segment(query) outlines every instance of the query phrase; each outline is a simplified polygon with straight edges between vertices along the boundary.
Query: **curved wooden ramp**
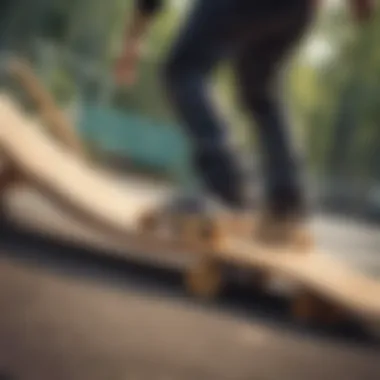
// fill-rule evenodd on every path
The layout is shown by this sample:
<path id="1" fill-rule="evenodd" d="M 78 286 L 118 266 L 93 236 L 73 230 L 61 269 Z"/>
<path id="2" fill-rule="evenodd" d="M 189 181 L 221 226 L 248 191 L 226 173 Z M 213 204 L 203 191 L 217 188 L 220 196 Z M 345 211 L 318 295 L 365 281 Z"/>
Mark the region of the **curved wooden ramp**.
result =
<path id="1" fill-rule="evenodd" d="M 86 156 L 86 150 L 82 143 L 73 126 L 69 120 L 59 107 L 57 106 L 53 97 L 43 85 L 33 71 L 26 61 L 14 58 L 9 61 L 8 69 L 9 74 L 16 79 L 35 104 L 42 119 L 55 137 L 62 142 L 80 157 L 85 158 Z"/>
<path id="2" fill-rule="evenodd" d="M 201 259 L 201 267 L 190 273 L 190 287 L 193 291 L 206 294 L 218 288 L 218 277 L 213 270 L 216 263 L 225 262 L 252 268 L 269 276 L 281 275 L 291 280 L 304 291 L 294 302 L 294 314 L 302 318 L 310 316 L 311 304 L 315 305 L 317 299 L 347 312 L 367 322 L 380 323 L 380 282 L 361 273 L 319 252 L 304 253 L 295 251 L 289 247 L 275 249 L 250 242 L 227 238 L 217 246 L 213 246 L 170 238 L 165 239 L 154 234 L 141 233 L 136 222 L 143 211 L 156 205 L 132 197 L 111 182 L 105 173 L 74 156 L 66 147 L 50 140 L 20 111 L 15 103 L 4 95 L 0 99 L 0 156 L 5 159 L 12 173 L 55 200 L 67 210 L 96 227 L 108 232 L 116 239 L 120 240 L 127 250 L 143 253 L 155 252 L 165 254 L 187 254 L 198 255 Z"/>

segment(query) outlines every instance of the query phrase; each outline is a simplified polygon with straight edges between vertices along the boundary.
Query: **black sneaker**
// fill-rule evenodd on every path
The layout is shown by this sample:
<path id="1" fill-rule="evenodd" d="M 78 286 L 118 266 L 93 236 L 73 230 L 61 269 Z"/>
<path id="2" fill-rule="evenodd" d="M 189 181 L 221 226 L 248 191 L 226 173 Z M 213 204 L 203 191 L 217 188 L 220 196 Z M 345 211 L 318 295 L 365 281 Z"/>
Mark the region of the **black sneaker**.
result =
<path id="1" fill-rule="evenodd" d="M 278 219 L 305 219 L 307 215 L 307 203 L 305 195 L 300 187 L 294 186 L 279 186 L 269 190 L 266 199 L 265 203 L 265 207 L 266 211 Z"/>
<path id="2" fill-rule="evenodd" d="M 302 194 L 294 189 L 288 188 L 282 188 L 271 192 L 265 204 L 264 208 L 259 215 L 256 221 L 254 232 L 254 238 L 264 243 L 287 244 L 296 245 L 302 248 L 307 248 L 312 245 L 312 237 L 306 225 L 307 211 L 306 202 Z"/>

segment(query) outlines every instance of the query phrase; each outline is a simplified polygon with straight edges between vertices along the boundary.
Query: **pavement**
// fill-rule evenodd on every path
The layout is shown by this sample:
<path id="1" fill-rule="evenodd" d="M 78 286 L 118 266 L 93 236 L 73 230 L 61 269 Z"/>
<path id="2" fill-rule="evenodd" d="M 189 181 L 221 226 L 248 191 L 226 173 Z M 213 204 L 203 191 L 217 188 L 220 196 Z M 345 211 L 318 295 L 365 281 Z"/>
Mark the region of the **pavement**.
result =
<path id="1" fill-rule="evenodd" d="M 120 279 L 116 280 L 109 273 L 108 278 L 78 273 L 78 268 L 64 271 L 53 266 L 19 259 L 2 254 L 0 260 L 0 376 L 3 370 L 3 379 L 16 380 L 195 380 L 249 380 L 253 379 L 330 380 L 377 380 L 380 372 L 379 350 L 375 347 L 305 335 L 237 313 L 227 312 L 183 301 L 179 298 L 142 289 Z"/>
<path id="2" fill-rule="evenodd" d="M 2 230 L 0 241 L 0 379 L 11 380 L 204 380 L 292 379 L 377 380 L 380 373 L 379 346 L 356 330 L 332 331 L 328 332 L 295 326 L 287 319 L 283 304 L 277 299 L 261 299 L 258 295 L 247 294 L 238 289 L 232 289 L 214 303 L 204 304 L 185 295 L 178 275 L 169 269 L 142 267 L 125 257 L 117 259 L 113 254 L 117 249 L 110 240 L 87 229 L 57 210 L 42 197 L 29 190 L 22 190 L 8 199 L 14 220 L 26 226 L 49 230 L 51 236 L 64 236 L 65 244 L 31 234 Z M 318 216 L 313 223 L 318 234 L 321 245 L 376 276 L 380 267 L 378 228 L 359 224 L 354 221 L 340 220 Z M 97 256 L 92 249 L 77 248 L 76 243 L 83 239 L 98 247 Z M 145 185 L 135 184 L 136 191 L 162 191 L 158 188 L 148 190 Z"/>

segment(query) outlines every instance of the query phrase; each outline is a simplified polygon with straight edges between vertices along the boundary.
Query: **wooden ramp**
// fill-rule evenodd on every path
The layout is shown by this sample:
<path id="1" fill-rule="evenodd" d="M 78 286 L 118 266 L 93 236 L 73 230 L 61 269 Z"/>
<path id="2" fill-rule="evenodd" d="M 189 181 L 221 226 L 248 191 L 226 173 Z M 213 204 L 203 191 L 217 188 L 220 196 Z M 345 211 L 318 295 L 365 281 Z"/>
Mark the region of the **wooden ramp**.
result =
<path id="1" fill-rule="evenodd" d="M 123 244 L 126 250 L 132 250 L 137 253 L 188 254 L 200 257 L 200 265 L 187 274 L 188 286 L 195 292 L 206 294 L 215 291 L 220 284 L 220 274 L 215 268 L 218 263 L 223 262 L 254 269 L 264 274 L 263 279 L 273 276 L 284 276 L 298 285 L 300 291 L 294 299 L 293 307 L 294 315 L 304 319 L 318 318 L 333 321 L 343 311 L 364 321 L 376 324 L 380 322 L 380 282 L 319 252 L 314 251 L 309 253 L 297 252 L 288 247 L 276 249 L 245 241 L 227 238 L 218 247 L 170 238 L 159 237 L 139 231 L 137 220 L 146 209 L 157 205 L 157 199 L 152 205 L 145 199 L 139 200 L 113 185 L 106 174 L 72 154 L 65 146 L 53 141 L 46 136 L 27 118 L 13 101 L 3 94 L 0 99 L 0 156 L 5 163 L 0 177 L 3 191 L 15 181 L 23 181 L 38 189 L 74 215 L 95 227 L 107 232 Z"/>
<path id="2" fill-rule="evenodd" d="M 39 115 L 52 134 L 61 141 L 76 154 L 81 157 L 86 157 L 86 153 L 83 145 L 73 126 L 63 112 L 56 104 L 54 98 L 40 81 L 26 61 L 14 58 L 9 61 L 7 66 L 10 76 L 16 79 L 23 88 L 26 94 L 27 93 L 37 108 Z"/>

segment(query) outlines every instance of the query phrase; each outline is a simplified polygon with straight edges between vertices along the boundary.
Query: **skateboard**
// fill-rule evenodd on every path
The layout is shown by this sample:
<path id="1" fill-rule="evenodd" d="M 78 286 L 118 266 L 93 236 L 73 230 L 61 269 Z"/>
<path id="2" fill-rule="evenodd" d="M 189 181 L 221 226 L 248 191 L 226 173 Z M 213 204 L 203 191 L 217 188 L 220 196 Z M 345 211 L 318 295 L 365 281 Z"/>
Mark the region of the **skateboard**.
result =
<path id="1" fill-rule="evenodd" d="M 0 172 L 1 193 L 7 192 L 8 187 L 18 181 L 22 181 L 55 201 L 57 205 L 89 225 L 106 233 L 122 243 L 126 250 L 142 254 L 152 252 L 162 255 L 192 255 L 196 263 L 184 273 L 184 284 L 191 294 L 206 298 L 215 297 L 224 285 L 224 265 L 240 267 L 252 272 L 252 283 L 264 291 L 271 280 L 277 277 L 285 278 L 295 284 L 295 290 L 289 300 L 289 309 L 293 317 L 305 323 L 323 322 L 336 325 L 350 317 L 359 320 L 370 326 L 376 326 L 380 321 L 380 281 L 370 277 L 312 247 L 307 250 L 302 246 L 287 245 L 281 246 L 264 245 L 246 237 L 239 224 L 225 218 L 200 218 L 196 215 L 186 216 L 170 212 L 160 221 L 160 217 L 164 216 L 160 206 L 166 202 L 165 197 L 149 201 L 132 195 L 112 183 L 107 175 L 43 133 L 9 96 L 2 94 L 0 98 L 0 157 L 5 163 L 4 170 Z"/>
<path id="2" fill-rule="evenodd" d="M 255 240 L 255 229 L 258 223 L 254 218 L 225 215 L 209 215 L 202 209 L 200 213 L 182 212 L 170 207 L 170 202 L 158 204 L 144 213 L 139 220 L 139 228 L 145 234 L 159 236 L 160 230 L 165 229 L 170 231 L 173 238 L 180 236 L 182 241 L 191 241 L 210 246 L 208 253 L 199 260 L 198 264 L 188 270 L 185 274 L 185 285 L 190 293 L 203 298 L 216 297 L 221 290 L 225 279 L 226 264 L 246 270 L 246 285 L 266 293 L 272 279 L 279 277 L 291 280 L 295 288 L 289 302 L 291 315 L 300 322 L 307 323 L 338 324 L 350 319 L 354 314 L 364 316 L 367 312 L 362 313 L 358 310 L 380 301 L 375 293 L 379 290 L 380 282 L 371 279 L 318 250 L 308 236 L 303 233 L 296 235 L 285 244 Z"/>

